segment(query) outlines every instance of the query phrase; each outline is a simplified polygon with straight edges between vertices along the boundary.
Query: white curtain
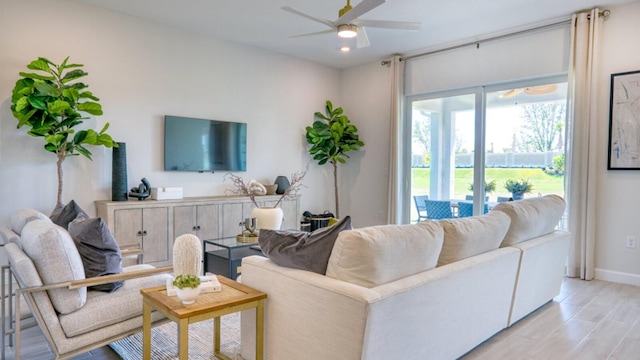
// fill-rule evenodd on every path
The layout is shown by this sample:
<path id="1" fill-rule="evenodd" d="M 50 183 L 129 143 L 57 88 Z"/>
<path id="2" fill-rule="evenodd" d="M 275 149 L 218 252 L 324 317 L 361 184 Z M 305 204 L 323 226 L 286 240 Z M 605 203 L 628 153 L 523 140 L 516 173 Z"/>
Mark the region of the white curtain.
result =
<path id="1" fill-rule="evenodd" d="M 596 169 L 597 147 L 598 136 L 597 131 L 597 106 L 599 41 L 603 18 L 597 8 L 590 11 L 576 14 L 573 17 L 569 71 L 569 78 L 567 140 L 567 162 L 565 166 L 568 173 L 565 177 L 565 184 L 568 209 L 568 229 L 572 234 L 568 264 L 567 275 L 587 280 L 593 280 L 595 272 L 595 251 Z"/>
<path id="2" fill-rule="evenodd" d="M 402 132 L 402 101 L 403 91 L 404 63 L 399 56 L 394 56 L 391 60 L 390 95 L 391 99 L 390 116 L 390 123 L 389 162 L 388 167 L 389 171 L 388 184 L 388 216 L 387 220 L 389 224 L 399 224 L 403 223 L 403 212 L 402 189 L 404 186 L 402 179 L 402 147 L 398 145 L 401 144 Z"/>

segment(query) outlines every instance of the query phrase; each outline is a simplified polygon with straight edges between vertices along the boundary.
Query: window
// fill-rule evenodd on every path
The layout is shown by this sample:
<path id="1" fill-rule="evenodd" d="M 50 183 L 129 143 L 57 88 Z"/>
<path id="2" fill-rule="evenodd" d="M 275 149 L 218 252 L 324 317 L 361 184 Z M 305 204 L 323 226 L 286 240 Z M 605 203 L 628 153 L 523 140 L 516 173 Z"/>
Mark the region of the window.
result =
<path id="1" fill-rule="evenodd" d="M 456 214 L 459 202 L 473 202 L 473 215 L 485 212 L 499 201 L 503 201 L 520 196 L 517 187 L 508 187 L 506 183 L 525 182 L 525 197 L 553 194 L 564 195 L 564 140 L 567 87 L 565 76 L 481 87 L 453 93 L 440 93 L 409 97 L 407 103 L 412 141 L 410 158 L 411 180 L 410 193 L 404 197 L 409 199 L 416 195 L 428 195 L 429 199 L 451 201 L 454 216 L 463 215 Z M 411 222 L 418 220 L 417 206 L 411 206 L 410 217 Z M 414 201 L 405 200 L 405 212 Z"/>

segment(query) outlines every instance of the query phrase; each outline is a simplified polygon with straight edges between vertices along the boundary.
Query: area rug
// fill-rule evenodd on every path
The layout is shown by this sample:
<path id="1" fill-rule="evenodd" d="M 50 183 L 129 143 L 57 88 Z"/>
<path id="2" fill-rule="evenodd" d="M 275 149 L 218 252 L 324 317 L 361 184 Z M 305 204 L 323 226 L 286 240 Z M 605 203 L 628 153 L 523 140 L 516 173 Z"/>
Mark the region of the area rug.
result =
<path id="1" fill-rule="evenodd" d="M 208 320 L 189 325 L 189 360 L 219 359 L 213 353 L 213 320 Z M 173 321 L 159 326 L 152 328 L 151 359 L 159 360 L 177 359 L 178 352 L 177 339 L 177 326 Z M 221 317 L 221 351 L 232 360 L 242 360 L 240 353 L 240 313 L 235 313 Z M 110 344 L 111 348 L 122 358 L 128 360 L 135 360 L 142 359 L 142 333 L 138 333 Z"/>

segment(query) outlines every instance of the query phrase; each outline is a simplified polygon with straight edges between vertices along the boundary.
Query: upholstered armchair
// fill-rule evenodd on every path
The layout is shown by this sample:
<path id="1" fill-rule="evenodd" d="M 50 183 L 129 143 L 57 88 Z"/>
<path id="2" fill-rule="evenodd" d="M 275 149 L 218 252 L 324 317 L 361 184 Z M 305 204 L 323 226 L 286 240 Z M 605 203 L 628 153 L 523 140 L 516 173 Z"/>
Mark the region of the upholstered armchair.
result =
<path id="1" fill-rule="evenodd" d="M 9 264 L 2 269 L 2 339 L 3 345 L 2 358 L 5 358 L 5 341 L 8 336 L 11 345 L 15 336 L 15 358 L 20 359 L 20 336 L 21 324 L 19 299 L 23 297 L 37 325 L 42 331 L 57 359 L 66 359 L 102 346 L 119 339 L 142 331 L 142 301 L 140 293 L 141 288 L 165 284 L 172 267 L 155 268 L 149 265 L 139 264 L 123 268 L 122 273 L 86 278 L 81 257 L 69 233 L 61 227 L 52 223 L 49 218 L 32 210 L 22 210 L 12 217 L 10 227 L 0 231 Z M 118 283 L 110 292 L 92 290 L 100 285 Z M 166 321 L 160 314 L 154 313 L 151 318 L 155 326 Z M 16 280 L 15 296 L 11 296 L 12 279 Z M 9 285 L 9 294 L 5 294 L 5 285 Z M 7 277 L 10 284 L 4 284 Z M 9 320 L 4 318 L 8 312 Z"/>

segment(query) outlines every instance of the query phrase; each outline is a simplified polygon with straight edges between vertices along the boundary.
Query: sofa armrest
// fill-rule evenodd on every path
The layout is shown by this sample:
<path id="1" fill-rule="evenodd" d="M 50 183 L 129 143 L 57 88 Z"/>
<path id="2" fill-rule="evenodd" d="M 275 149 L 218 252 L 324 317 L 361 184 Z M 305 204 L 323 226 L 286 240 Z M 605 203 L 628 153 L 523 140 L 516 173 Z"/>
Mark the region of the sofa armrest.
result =
<path id="1" fill-rule="evenodd" d="M 569 248 L 570 232 L 557 230 L 552 233 L 511 246 L 521 251 L 521 258 L 516 287 L 514 294 L 514 299 L 509 322 L 510 326 L 539 307 L 550 301 L 559 294 L 564 276 Z"/>
<path id="2" fill-rule="evenodd" d="M 242 283 L 263 292 L 267 293 L 268 297 L 265 301 L 265 332 L 264 351 L 265 359 L 301 359 L 308 358 L 309 354 L 323 354 L 323 358 L 332 359 L 360 359 L 364 340 L 367 317 L 370 303 L 378 301 L 381 297 L 373 290 L 327 277 L 316 273 L 278 266 L 268 259 L 260 256 L 243 257 L 242 268 Z M 255 310 L 249 310 L 242 313 L 242 356 L 246 359 L 255 358 Z"/>

